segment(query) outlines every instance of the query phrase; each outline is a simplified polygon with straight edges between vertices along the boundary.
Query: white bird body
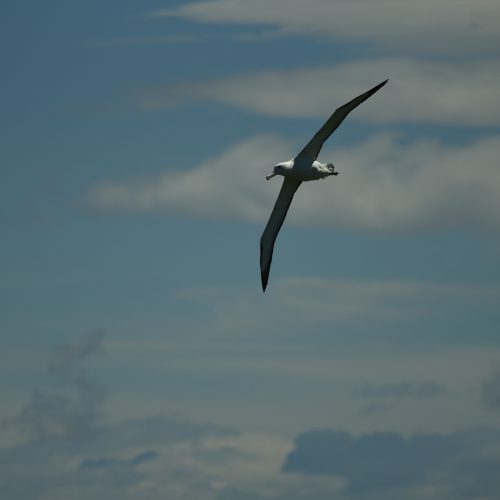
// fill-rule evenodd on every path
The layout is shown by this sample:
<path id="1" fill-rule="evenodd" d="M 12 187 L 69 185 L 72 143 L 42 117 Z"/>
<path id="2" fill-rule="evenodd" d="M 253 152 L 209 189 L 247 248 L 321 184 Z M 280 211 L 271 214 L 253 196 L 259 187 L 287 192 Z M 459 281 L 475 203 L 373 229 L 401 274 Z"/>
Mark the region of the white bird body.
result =
<path id="1" fill-rule="evenodd" d="M 321 179 L 337 174 L 332 163 L 323 164 L 318 161 L 317 157 L 324 143 L 353 109 L 363 102 L 386 84 L 388 80 L 386 80 L 337 109 L 300 152 L 297 156 L 290 160 L 276 164 L 271 175 L 266 176 L 267 181 L 277 175 L 283 176 L 284 180 L 279 194 L 268 222 L 260 240 L 260 262 L 262 286 L 264 292 L 267 285 L 276 237 L 283 223 L 294 195 L 296 191 L 302 182 Z"/>
<path id="2" fill-rule="evenodd" d="M 285 162 L 280 163 L 275 166 L 275 170 L 272 175 L 267 176 L 268 180 L 275 175 L 281 175 L 286 178 L 302 181 L 303 182 L 325 178 L 328 176 L 336 174 L 333 169 L 333 164 L 323 164 L 315 159 L 303 156 L 300 156 Z"/>

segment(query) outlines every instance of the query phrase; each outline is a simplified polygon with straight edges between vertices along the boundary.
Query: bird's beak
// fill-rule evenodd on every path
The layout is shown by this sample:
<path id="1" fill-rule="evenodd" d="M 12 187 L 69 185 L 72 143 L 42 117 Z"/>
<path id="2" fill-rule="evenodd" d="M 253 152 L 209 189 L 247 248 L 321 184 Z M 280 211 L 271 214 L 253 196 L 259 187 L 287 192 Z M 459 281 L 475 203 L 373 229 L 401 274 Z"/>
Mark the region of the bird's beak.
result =
<path id="1" fill-rule="evenodd" d="M 266 176 L 266 180 L 269 180 L 273 177 L 277 175 L 277 174 L 273 172 L 273 173 L 270 174 Z"/>

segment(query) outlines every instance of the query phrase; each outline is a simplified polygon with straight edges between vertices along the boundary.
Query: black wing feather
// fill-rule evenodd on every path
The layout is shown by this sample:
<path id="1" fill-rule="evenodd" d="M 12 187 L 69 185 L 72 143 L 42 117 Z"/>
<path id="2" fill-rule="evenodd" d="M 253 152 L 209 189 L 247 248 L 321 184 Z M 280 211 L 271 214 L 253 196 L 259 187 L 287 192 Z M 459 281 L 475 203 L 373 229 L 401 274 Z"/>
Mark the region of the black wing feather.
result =
<path id="1" fill-rule="evenodd" d="M 275 241 L 287 214 L 290 205 L 294 195 L 302 181 L 293 180 L 285 178 L 282 185 L 281 189 L 265 229 L 261 237 L 260 244 L 260 258 L 261 278 L 263 291 L 265 291 L 267 286 L 270 269 Z"/>
<path id="2" fill-rule="evenodd" d="M 343 121 L 347 117 L 349 113 L 366 100 L 386 84 L 388 80 L 386 80 L 373 88 L 357 97 L 335 110 L 333 114 L 330 117 L 309 142 L 301 151 L 297 156 L 303 156 L 316 159 L 324 143 Z"/>

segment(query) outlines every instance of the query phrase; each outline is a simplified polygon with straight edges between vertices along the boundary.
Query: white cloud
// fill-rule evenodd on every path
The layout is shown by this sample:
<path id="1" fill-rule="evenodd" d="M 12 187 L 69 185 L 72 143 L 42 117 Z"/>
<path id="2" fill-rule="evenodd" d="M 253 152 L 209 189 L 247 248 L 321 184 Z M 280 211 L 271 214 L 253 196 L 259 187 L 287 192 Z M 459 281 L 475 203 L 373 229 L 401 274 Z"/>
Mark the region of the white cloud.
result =
<path id="1" fill-rule="evenodd" d="M 255 187 L 262 183 L 266 170 L 270 171 L 274 164 L 271 158 L 281 158 L 287 156 L 285 144 L 276 138 L 262 136 L 248 140 L 233 147 L 220 156 L 207 161 L 190 170 L 168 172 L 159 178 L 144 180 L 105 183 L 95 186 L 87 196 L 87 200 L 95 207 L 103 209 L 115 209 L 136 212 L 165 212 L 186 214 L 198 216 L 202 214 L 207 217 L 238 218 L 249 220 L 262 220 L 262 205 L 266 203 L 268 198 L 264 190 L 256 191 Z"/>
<path id="2" fill-rule="evenodd" d="M 467 145 L 451 147 L 432 140 L 421 139 L 409 144 L 401 144 L 394 135 L 379 134 L 350 149 L 325 150 L 321 158 L 335 161 L 341 175 L 332 180 L 304 183 L 296 195 L 286 223 L 309 226 L 338 227 L 361 230 L 454 227 L 500 227 L 500 170 L 497 165 L 500 154 L 500 136 L 492 136 Z M 292 156 L 294 149 L 276 137 L 265 136 L 254 138 L 236 145 L 219 156 L 185 171 L 168 171 L 158 178 L 104 182 L 93 187 L 86 195 L 87 203 L 100 210 L 114 210 L 144 213 L 152 212 L 264 222 L 268 217 L 279 188 L 276 181 L 265 182 L 264 176 L 276 162 Z"/>
<path id="3" fill-rule="evenodd" d="M 382 59 L 359 60 L 332 66 L 301 68 L 285 71 L 268 71 L 174 87 L 143 90 L 136 99 L 139 107 L 146 109 L 160 108 L 171 104 L 177 100 L 198 98 L 218 101 L 264 115 L 276 117 L 312 117 L 325 120 L 333 110 L 386 78 L 390 79 L 388 85 L 349 116 L 349 120 L 359 120 L 374 123 L 419 123 L 423 122 L 456 126 L 500 126 L 500 106 L 498 96 L 500 85 L 500 61 L 496 59 L 486 60 L 433 62 L 398 58 L 380 58 Z"/>
<path id="4" fill-rule="evenodd" d="M 478 0 L 473 3 L 463 0 L 424 0 L 417 2 L 410 0 L 359 0 L 354 2 L 346 0 L 329 1 L 321 0 L 256 0 L 250 3 L 243 0 L 213 0 L 185 4 L 180 7 L 153 12 L 150 16 L 161 17 L 175 16 L 199 22 L 274 26 L 284 34 L 299 34 L 314 37 L 319 36 L 339 41 L 364 42 L 370 46 L 396 52 L 408 51 L 425 52 L 432 54 L 482 53 L 497 52 L 500 42 L 500 5 L 495 0 Z"/>

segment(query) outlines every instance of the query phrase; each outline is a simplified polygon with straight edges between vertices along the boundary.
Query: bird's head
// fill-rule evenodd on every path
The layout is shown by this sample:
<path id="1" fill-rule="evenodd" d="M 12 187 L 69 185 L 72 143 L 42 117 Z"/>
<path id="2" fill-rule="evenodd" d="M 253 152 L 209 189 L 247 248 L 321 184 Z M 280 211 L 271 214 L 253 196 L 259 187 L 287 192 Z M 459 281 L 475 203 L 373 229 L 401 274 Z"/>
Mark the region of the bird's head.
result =
<path id="1" fill-rule="evenodd" d="M 283 164 L 278 164 L 274 166 L 273 169 L 272 173 L 266 176 L 266 180 L 269 180 L 273 177 L 277 175 L 283 175 L 283 172 L 284 168 Z"/>

